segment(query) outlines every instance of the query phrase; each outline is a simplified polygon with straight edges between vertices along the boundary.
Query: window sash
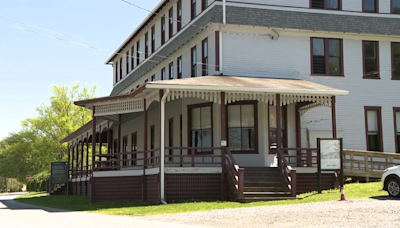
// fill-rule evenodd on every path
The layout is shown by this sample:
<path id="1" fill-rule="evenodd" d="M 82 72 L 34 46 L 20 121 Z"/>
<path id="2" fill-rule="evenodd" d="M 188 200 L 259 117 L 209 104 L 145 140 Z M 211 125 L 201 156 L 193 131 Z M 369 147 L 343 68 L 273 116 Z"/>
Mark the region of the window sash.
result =
<path id="1" fill-rule="evenodd" d="M 311 8 L 322 9 L 337 10 L 341 10 L 341 0 L 311 0 Z"/>
<path id="2" fill-rule="evenodd" d="M 213 135 L 212 128 L 212 105 L 206 105 L 199 107 L 193 107 L 189 109 L 190 115 L 190 138 L 192 147 L 212 147 L 212 139 Z M 203 150 L 198 149 L 200 150 L 196 150 L 196 153 L 203 152 L 211 152 L 207 149 Z"/>
<path id="3" fill-rule="evenodd" d="M 196 16 L 197 12 L 196 11 L 196 0 L 192 0 L 191 9 L 191 20 L 193 20 Z"/>
<path id="4" fill-rule="evenodd" d="M 169 79 L 173 79 L 174 78 L 173 69 L 173 63 L 172 61 L 169 65 Z"/>
<path id="5" fill-rule="evenodd" d="M 122 78 L 122 72 L 123 74 L 122 67 L 122 59 L 123 61 L 122 57 L 120 58 L 119 71 L 120 71 L 119 76 L 120 81 Z"/>
<path id="6" fill-rule="evenodd" d="M 400 111 L 396 111 L 396 130 L 397 134 L 400 134 Z"/>
<path id="7" fill-rule="evenodd" d="M 197 75 L 197 54 L 196 47 L 193 47 L 191 50 L 191 77 L 196 77 Z"/>
<path id="8" fill-rule="evenodd" d="M 170 39 L 173 35 L 173 9 L 172 7 L 169 11 L 169 37 Z"/>
<path id="9" fill-rule="evenodd" d="M 320 75 L 335 76 L 343 75 L 343 60 L 342 41 L 341 39 L 317 38 L 311 38 L 312 62 L 312 68 L 311 70 L 312 74 Z"/>
<path id="10" fill-rule="evenodd" d="M 374 41 L 363 41 L 364 57 L 363 55 L 364 61 L 364 77 L 369 78 L 378 78 L 379 76 L 379 72 L 378 74 L 379 69 L 378 54 L 378 42 Z"/>
<path id="11" fill-rule="evenodd" d="M 255 121 L 256 117 L 255 110 L 255 104 L 232 104 L 227 106 L 227 112 L 228 122 L 227 126 L 228 130 L 228 146 L 232 152 L 254 152 L 256 149 L 256 143 L 257 141 Z"/>
<path id="12" fill-rule="evenodd" d="M 177 5 L 177 31 L 179 32 L 181 30 L 182 26 L 182 1 L 180 0 L 178 0 Z"/>
<path id="13" fill-rule="evenodd" d="M 400 14 L 400 0 L 391 0 L 392 2 L 392 13 L 396 14 Z"/>
<path id="14" fill-rule="evenodd" d="M 165 25 L 166 27 L 165 22 L 165 16 L 166 15 L 162 16 L 161 21 L 161 44 L 162 46 L 165 42 Z"/>
<path id="15" fill-rule="evenodd" d="M 131 49 L 131 69 L 132 71 L 135 67 L 134 66 L 134 52 L 135 46 L 132 46 Z"/>
<path id="16" fill-rule="evenodd" d="M 166 80 L 165 69 L 164 67 L 161 71 L 161 80 Z"/>
<path id="17" fill-rule="evenodd" d="M 363 12 L 377 12 L 378 5 L 377 4 L 378 0 L 363 0 Z"/>
<path id="18" fill-rule="evenodd" d="M 138 41 L 136 47 L 137 45 L 136 58 L 136 66 L 139 66 L 140 62 L 140 40 Z"/>
<path id="19" fill-rule="evenodd" d="M 177 77 L 178 79 L 182 78 L 182 57 L 179 57 L 177 60 Z"/>

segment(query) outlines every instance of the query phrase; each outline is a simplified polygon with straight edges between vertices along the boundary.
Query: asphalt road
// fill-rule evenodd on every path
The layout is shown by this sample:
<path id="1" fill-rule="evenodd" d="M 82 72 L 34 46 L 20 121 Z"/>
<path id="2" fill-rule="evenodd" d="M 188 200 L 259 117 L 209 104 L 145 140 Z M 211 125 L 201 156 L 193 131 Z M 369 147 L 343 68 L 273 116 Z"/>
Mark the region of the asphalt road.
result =
<path id="1" fill-rule="evenodd" d="M 134 217 L 124 216 L 111 216 L 80 212 L 74 212 L 62 210 L 29 205 L 18 203 L 12 200 L 20 194 L 0 194 L 0 228 L 60 228 L 83 227 L 94 227 L 98 228 L 107 227 L 128 227 L 165 228 L 180 228 L 184 227 L 193 228 L 200 228 L 200 226 L 196 226 L 179 224 L 168 222 L 140 220 Z"/>

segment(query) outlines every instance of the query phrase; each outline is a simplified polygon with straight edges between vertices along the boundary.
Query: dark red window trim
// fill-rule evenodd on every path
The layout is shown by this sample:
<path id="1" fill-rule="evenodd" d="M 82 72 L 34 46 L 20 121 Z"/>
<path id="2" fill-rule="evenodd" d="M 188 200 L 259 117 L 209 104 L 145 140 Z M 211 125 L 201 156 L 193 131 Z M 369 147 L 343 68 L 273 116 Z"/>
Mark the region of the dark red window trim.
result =
<path id="1" fill-rule="evenodd" d="M 362 12 L 371 13 L 379 13 L 379 0 L 374 0 L 375 2 L 375 11 L 366 11 L 365 8 L 365 0 L 362 0 Z"/>
<path id="2" fill-rule="evenodd" d="M 155 49 L 155 26 L 152 26 L 151 31 L 151 41 L 152 39 L 151 44 L 151 53 L 154 53 Z"/>
<path id="3" fill-rule="evenodd" d="M 161 69 L 161 80 L 166 80 L 166 72 L 165 67 Z"/>
<path id="4" fill-rule="evenodd" d="M 173 147 L 174 145 L 174 135 L 173 118 L 170 118 L 168 122 L 168 142 L 169 147 Z M 171 150 L 168 150 L 168 155 L 173 155 L 173 150 L 169 149 Z M 171 161 L 173 160 L 173 157 L 169 157 L 168 160 Z"/>
<path id="5" fill-rule="evenodd" d="M 312 0 L 310 0 L 309 3 L 309 8 L 312 9 L 327 10 L 342 10 L 342 0 L 338 0 L 338 9 L 328 9 L 327 7 L 328 3 L 327 5 L 328 0 L 324 0 L 324 8 L 313 8 L 312 5 Z"/>
<path id="6" fill-rule="evenodd" d="M 177 32 L 179 32 L 182 28 L 182 13 L 183 15 L 182 6 L 182 0 L 178 0 L 177 3 Z"/>
<path id="7" fill-rule="evenodd" d="M 135 132 L 131 134 L 131 152 L 133 152 L 137 151 L 137 132 Z M 132 160 L 132 165 L 135 166 L 137 165 L 137 161 L 135 160 L 133 162 Z M 132 154 L 133 159 L 135 159 L 137 158 L 137 154 Z"/>
<path id="8" fill-rule="evenodd" d="M 379 56 L 379 42 L 377 41 L 366 41 L 369 42 L 375 42 L 376 60 L 376 64 L 377 68 L 376 73 L 377 71 L 376 77 L 366 77 L 367 73 L 365 67 L 365 40 L 362 41 L 362 46 L 363 64 L 363 79 L 380 79 L 380 68 L 379 63 L 380 65 Z"/>
<path id="9" fill-rule="evenodd" d="M 207 38 L 202 41 L 202 74 L 203 76 L 208 75 L 209 71 L 208 73 L 208 67 L 209 53 L 208 48 L 209 50 L 208 38 Z M 207 44 L 207 50 L 205 50 L 205 44 Z M 205 56 L 205 51 L 207 51 L 207 56 Z"/>
<path id="10" fill-rule="evenodd" d="M 394 129 L 395 141 L 395 145 L 396 153 L 400 153 L 400 145 L 398 144 L 397 137 L 397 130 L 399 130 L 400 132 L 400 129 L 397 129 L 397 124 L 396 113 L 399 112 L 400 112 L 400 107 L 393 107 L 394 124 Z"/>
<path id="11" fill-rule="evenodd" d="M 165 44 L 166 36 L 165 38 L 166 33 L 165 35 L 166 26 L 165 21 L 165 16 L 164 14 L 161 18 L 161 45 Z"/>
<path id="12" fill-rule="evenodd" d="M 282 143 L 283 148 L 288 148 L 288 132 L 287 125 L 288 127 L 287 109 L 287 105 L 283 106 L 280 107 L 282 107 L 282 111 L 281 113 L 283 120 L 283 125 L 281 131 L 282 129 L 283 137 L 283 145 Z M 270 132 L 270 122 L 269 124 L 270 118 L 270 105 L 268 105 L 268 146 L 267 144 L 269 154 L 276 154 L 276 153 L 271 151 L 270 148 L 269 136 Z"/>
<path id="13" fill-rule="evenodd" d="M 172 61 L 169 65 L 169 78 L 167 79 L 171 80 L 174 79 L 173 68 L 173 63 Z"/>
<path id="14" fill-rule="evenodd" d="M 382 122 L 381 107 L 377 106 L 366 106 L 364 107 L 365 125 L 366 145 L 367 151 L 369 151 L 368 134 L 368 122 L 367 111 L 372 110 L 377 111 L 378 115 L 378 129 L 380 148 L 380 152 L 383 152 L 383 141 L 382 126 Z"/>
<path id="15" fill-rule="evenodd" d="M 136 66 L 139 66 L 140 62 L 140 40 L 138 40 L 136 46 Z"/>
<path id="16" fill-rule="evenodd" d="M 188 112 L 187 111 L 188 122 L 187 126 L 188 142 L 189 147 L 192 147 L 192 141 L 191 126 L 191 122 L 192 118 L 191 111 L 193 108 L 198 108 L 210 106 L 211 112 L 211 146 L 214 146 L 214 133 L 213 114 L 213 104 L 212 102 L 208 102 L 206 103 L 202 103 L 198 104 L 190 105 L 187 106 Z M 192 153 L 190 152 L 189 152 L 190 154 Z M 202 154 L 204 154 L 203 152 Z"/>
<path id="17" fill-rule="evenodd" d="M 330 38 L 312 37 L 310 39 L 310 48 L 311 68 L 311 75 L 314 76 L 320 76 L 339 77 L 344 77 L 344 60 L 343 43 L 343 39 Z M 314 74 L 313 71 L 313 40 L 314 38 L 319 39 L 324 39 L 324 45 L 325 63 L 325 74 Z M 341 50 L 340 58 L 341 70 L 341 74 L 337 75 L 330 75 L 329 72 L 329 39 L 339 40 L 340 42 L 340 52 Z"/>
<path id="18" fill-rule="evenodd" d="M 220 39 L 219 32 L 220 31 L 215 31 L 215 71 L 220 71 L 220 42 L 219 37 Z"/>
<path id="19" fill-rule="evenodd" d="M 149 51 L 148 53 L 149 49 L 149 45 L 148 32 L 146 32 L 145 35 L 145 59 L 147 59 L 149 55 Z"/>
<path id="20" fill-rule="evenodd" d="M 196 16 L 197 12 L 197 8 L 196 10 L 197 6 L 197 0 L 190 0 L 191 8 L 191 20 L 194 20 L 197 15 Z"/>
<path id="21" fill-rule="evenodd" d="M 202 11 L 204 11 L 208 6 L 208 0 L 201 0 L 202 2 Z"/>
<path id="22" fill-rule="evenodd" d="M 154 75 L 152 76 L 151 77 L 151 81 L 155 81 L 155 75 Z"/>
<path id="23" fill-rule="evenodd" d="M 135 62 L 134 59 L 134 54 L 135 48 L 134 44 L 131 48 L 131 70 L 133 70 L 135 68 L 134 63 Z"/>
<path id="24" fill-rule="evenodd" d="M 129 54 L 129 49 L 126 54 L 126 76 L 128 74 L 129 70 L 129 61 L 130 63 L 129 59 L 130 55 Z"/>
<path id="25" fill-rule="evenodd" d="M 122 60 L 123 60 L 121 56 L 119 63 L 120 61 L 119 68 L 119 72 L 120 70 L 119 74 L 119 78 L 121 81 L 122 77 L 122 72 L 123 74 L 122 67 Z"/>
<path id="26" fill-rule="evenodd" d="M 394 44 L 395 44 L 399 45 L 399 49 L 400 47 L 400 42 L 391 42 L 391 64 L 392 68 L 391 66 L 392 72 L 392 80 L 400 80 L 400 74 L 396 79 L 395 74 L 395 69 L 394 66 L 395 68 L 394 60 L 395 62 L 394 55 Z M 400 69 L 396 69 L 399 71 L 400 73 Z"/>
<path id="27" fill-rule="evenodd" d="M 122 157 L 123 161 L 122 162 L 123 166 L 127 166 L 128 164 L 127 158 L 128 159 L 126 152 L 127 154 L 128 141 L 128 137 L 126 134 L 124 137 L 123 135 L 122 144 L 122 152 L 124 153 Z"/>
<path id="28" fill-rule="evenodd" d="M 177 78 L 180 79 L 182 78 L 182 56 L 181 56 L 177 58 Z"/>
<path id="29" fill-rule="evenodd" d="M 197 75 L 197 49 L 195 45 L 192 49 L 191 47 L 191 77 L 196 77 Z M 195 57 L 196 59 L 193 58 L 193 55 L 195 51 Z"/>
<path id="30" fill-rule="evenodd" d="M 246 101 L 239 101 L 231 103 L 226 105 L 226 121 L 227 121 L 225 125 L 226 127 L 226 132 L 230 132 L 227 130 L 229 129 L 228 122 L 228 114 L 229 116 L 228 110 L 228 106 L 233 105 L 253 105 L 254 109 L 254 117 L 255 141 L 255 151 L 230 151 L 234 154 L 259 154 L 259 149 L 258 151 L 259 146 L 258 135 L 258 101 L 253 100 L 250 100 Z M 229 139 L 228 141 L 228 146 L 229 144 Z"/>
<path id="31" fill-rule="evenodd" d="M 119 80 L 118 79 L 118 63 L 120 62 L 116 61 L 115 66 L 115 82 L 116 84 Z"/>

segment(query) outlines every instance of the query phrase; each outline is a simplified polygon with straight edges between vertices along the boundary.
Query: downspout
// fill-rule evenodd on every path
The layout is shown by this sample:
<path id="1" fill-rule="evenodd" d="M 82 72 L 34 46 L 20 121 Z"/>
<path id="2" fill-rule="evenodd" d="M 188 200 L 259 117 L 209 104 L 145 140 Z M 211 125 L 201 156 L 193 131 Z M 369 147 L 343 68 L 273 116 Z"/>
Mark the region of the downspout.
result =
<path id="1" fill-rule="evenodd" d="M 220 30 L 219 35 L 219 63 L 220 75 L 223 75 L 223 34 L 223 30 L 226 25 L 226 0 L 223 0 L 223 25 Z"/>
<path id="2" fill-rule="evenodd" d="M 165 93 L 161 99 L 161 127 L 160 125 L 161 132 L 161 136 L 160 155 L 160 165 L 161 169 L 160 178 L 160 190 L 161 196 L 160 196 L 162 204 L 167 204 L 164 198 L 165 194 L 165 182 L 164 184 L 165 178 L 165 173 L 164 168 L 165 164 L 165 103 L 168 96 L 170 92 L 167 88 Z"/>

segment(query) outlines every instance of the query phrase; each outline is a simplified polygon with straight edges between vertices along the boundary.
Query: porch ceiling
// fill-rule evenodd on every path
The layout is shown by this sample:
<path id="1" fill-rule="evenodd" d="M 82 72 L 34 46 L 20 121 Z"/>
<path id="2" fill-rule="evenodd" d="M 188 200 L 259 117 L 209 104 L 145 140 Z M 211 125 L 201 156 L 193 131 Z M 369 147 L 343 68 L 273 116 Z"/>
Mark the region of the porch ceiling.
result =
<path id="1" fill-rule="evenodd" d="M 203 77 L 190 78 L 175 80 L 156 81 L 146 84 L 146 89 L 170 89 L 193 90 L 223 91 L 228 92 L 257 92 L 287 94 L 312 95 L 318 95 L 343 96 L 348 95 L 348 91 L 343 90 L 307 81 L 295 79 L 285 79 L 265 78 L 249 77 L 227 76 L 201 76 Z"/>

